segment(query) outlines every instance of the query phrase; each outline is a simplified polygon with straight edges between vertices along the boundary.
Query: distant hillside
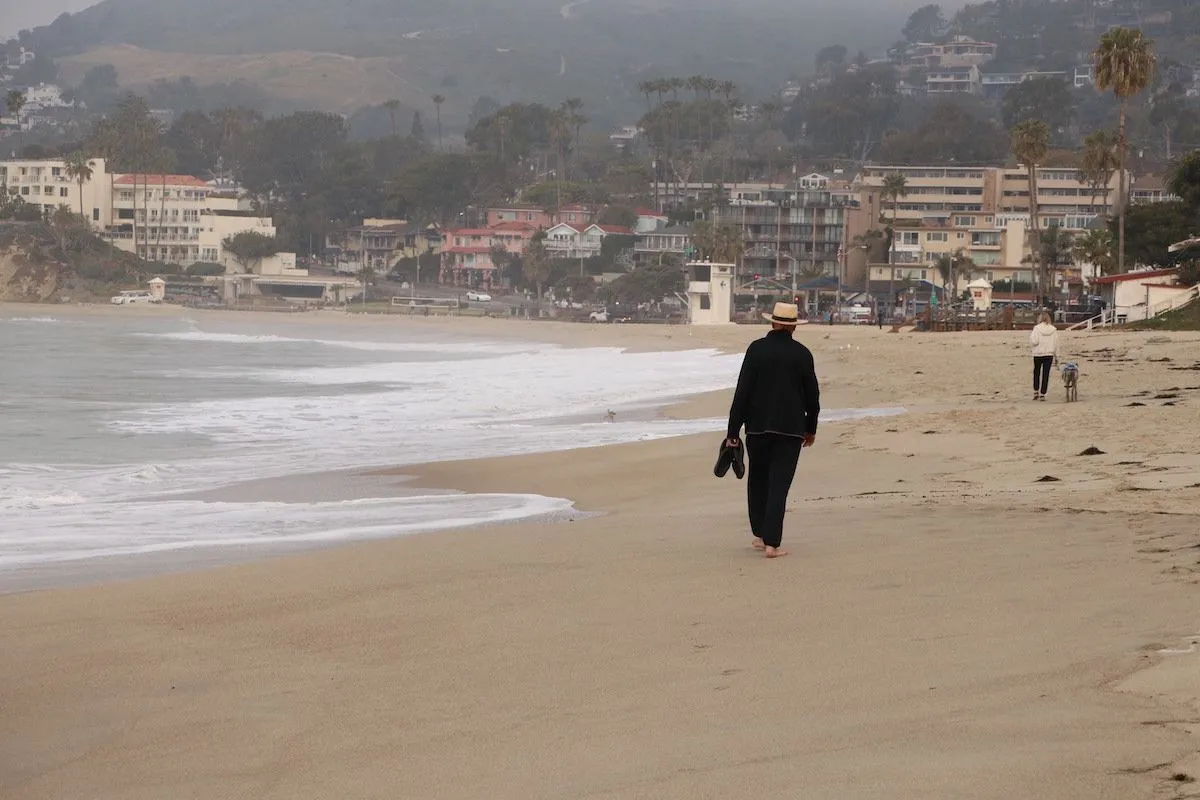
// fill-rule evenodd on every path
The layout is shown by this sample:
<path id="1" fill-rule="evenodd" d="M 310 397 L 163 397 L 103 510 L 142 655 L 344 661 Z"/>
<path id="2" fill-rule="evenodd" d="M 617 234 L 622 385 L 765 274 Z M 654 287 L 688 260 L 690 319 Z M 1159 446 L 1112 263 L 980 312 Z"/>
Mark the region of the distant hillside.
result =
<path id="1" fill-rule="evenodd" d="M 774 90 L 792 73 L 810 71 L 816 50 L 834 40 L 871 48 L 886 47 L 907 14 L 906 6 L 875 0 L 822 0 L 799 7 L 769 9 L 769 0 L 750 0 L 736 5 L 712 0 L 585 0 L 564 4 L 559 0 L 404 0 L 345 0 L 335 3 L 313 0 L 107 0 L 96 6 L 33 32 L 37 50 L 79 67 L 112 59 L 124 84 L 135 85 L 157 77 L 189 74 L 200 83 L 228 80 L 232 74 L 282 93 L 301 93 L 323 107 L 343 109 L 352 102 L 406 99 L 406 93 L 446 95 L 446 114 L 462 117 L 476 98 L 486 94 L 502 102 L 515 100 L 556 102 L 569 95 L 584 96 L 593 115 L 628 111 L 640 101 L 635 84 L 647 76 L 704 74 L 735 81 L 762 94 Z M 368 60 L 332 64 L 329 53 Z M 194 59 L 176 54 L 236 56 L 232 59 Z M 896 7 L 865 14 L 868 6 Z M 282 54 L 259 60 L 251 56 Z"/>

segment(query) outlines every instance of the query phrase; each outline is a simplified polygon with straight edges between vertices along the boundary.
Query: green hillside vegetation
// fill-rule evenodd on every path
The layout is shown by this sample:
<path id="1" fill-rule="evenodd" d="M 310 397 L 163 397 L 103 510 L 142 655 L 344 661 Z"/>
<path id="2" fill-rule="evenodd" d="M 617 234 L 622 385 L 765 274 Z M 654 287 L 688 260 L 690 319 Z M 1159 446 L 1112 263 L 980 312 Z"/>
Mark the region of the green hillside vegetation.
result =
<path id="1" fill-rule="evenodd" d="M 649 74 L 716 72 L 762 92 L 773 91 L 788 74 L 803 70 L 827 36 L 851 37 L 880 47 L 902 20 L 903 11 L 861 17 L 813 6 L 771 11 L 764 2 L 733 6 L 714 2 L 658 4 L 641 0 L 588 0 L 565 10 L 561 0 L 537 0 L 500 4 L 479 0 L 408 0 L 402 4 L 355 0 L 333 4 L 311 0 L 210 0 L 201 4 L 182 0 L 109 0 L 29 33 L 24 38 L 39 52 L 58 59 L 106 45 L 133 45 L 155 51 L 238 55 L 306 51 L 403 60 L 395 69 L 396 97 L 411 88 L 424 97 L 437 90 L 447 97 L 447 116 L 461 123 L 477 97 L 489 95 L 503 103 L 515 100 L 553 102 L 571 94 L 586 97 L 595 115 L 618 119 L 637 102 L 636 83 Z M 139 85 L 138 75 L 122 75 L 125 85 Z"/>

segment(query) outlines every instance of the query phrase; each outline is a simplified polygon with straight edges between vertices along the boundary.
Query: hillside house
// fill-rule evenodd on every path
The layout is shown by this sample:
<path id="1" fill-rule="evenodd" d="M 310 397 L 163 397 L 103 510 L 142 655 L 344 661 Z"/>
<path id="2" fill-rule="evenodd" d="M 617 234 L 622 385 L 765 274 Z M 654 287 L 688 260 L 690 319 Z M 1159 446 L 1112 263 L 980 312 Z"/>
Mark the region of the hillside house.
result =
<path id="1" fill-rule="evenodd" d="M 603 239 L 611 235 L 633 236 L 635 231 L 617 226 L 593 224 L 585 227 L 576 227 L 563 222 L 546 230 L 545 247 L 552 257 L 560 258 L 581 259 L 601 256 Z"/>

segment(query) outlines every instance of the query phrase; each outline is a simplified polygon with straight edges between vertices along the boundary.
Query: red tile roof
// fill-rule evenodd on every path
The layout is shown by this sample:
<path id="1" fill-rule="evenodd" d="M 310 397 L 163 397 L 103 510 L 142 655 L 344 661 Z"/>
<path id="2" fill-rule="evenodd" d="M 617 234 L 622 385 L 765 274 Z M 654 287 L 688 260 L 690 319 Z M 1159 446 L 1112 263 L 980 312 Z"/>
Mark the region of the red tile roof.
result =
<path id="1" fill-rule="evenodd" d="M 168 186 L 185 186 L 197 188 L 210 188 L 205 182 L 193 176 L 167 174 L 120 174 L 114 180 L 114 185 L 122 185 L 147 184 L 151 186 L 157 185 L 161 186 L 164 182 Z"/>
<path id="2" fill-rule="evenodd" d="M 633 235 L 634 231 L 628 228 L 622 226 L 608 225 L 594 225 L 605 233 L 623 235 Z"/>
<path id="3" fill-rule="evenodd" d="M 1100 277 L 1093 279 L 1092 283 L 1100 285 L 1114 284 L 1120 282 L 1150 278 L 1156 278 L 1176 274 L 1176 269 L 1167 269 L 1138 271 Z"/>

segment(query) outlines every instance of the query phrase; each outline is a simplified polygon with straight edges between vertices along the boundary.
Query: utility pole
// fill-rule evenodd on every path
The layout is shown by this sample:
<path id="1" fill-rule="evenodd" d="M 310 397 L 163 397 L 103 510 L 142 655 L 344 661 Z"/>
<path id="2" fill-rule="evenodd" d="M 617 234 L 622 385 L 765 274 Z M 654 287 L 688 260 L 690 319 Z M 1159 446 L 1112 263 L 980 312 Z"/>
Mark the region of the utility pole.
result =
<path id="1" fill-rule="evenodd" d="M 781 271 L 782 249 L 782 219 L 783 201 L 781 199 L 777 205 L 776 254 L 776 275 L 778 276 Z M 793 293 L 795 288 L 793 284 Z"/>

